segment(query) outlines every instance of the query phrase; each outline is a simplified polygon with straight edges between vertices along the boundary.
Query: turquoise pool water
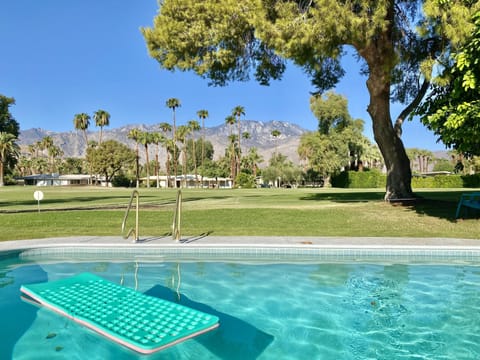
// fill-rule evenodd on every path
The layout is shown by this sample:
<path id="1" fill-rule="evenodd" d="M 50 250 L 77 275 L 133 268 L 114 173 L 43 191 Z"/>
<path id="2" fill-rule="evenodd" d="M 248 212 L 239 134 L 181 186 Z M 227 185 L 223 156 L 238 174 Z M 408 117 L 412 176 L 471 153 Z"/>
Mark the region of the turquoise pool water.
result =
<path id="1" fill-rule="evenodd" d="M 258 264 L 207 262 L 137 262 L 129 260 L 76 262 L 59 261 L 23 262 L 17 258 L 5 257 L 0 263 L 0 311 L 2 318 L 0 330 L 0 359 L 243 359 L 480 359 L 480 267 L 472 264 L 453 265 L 336 263 L 326 264 Z M 109 280 L 151 295 L 165 298 L 219 316 L 221 324 L 219 329 L 150 356 L 136 354 L 46 309 L 36 307 L 21 300 L 19 288 L 22 284 L 55 280 L 86 271 L 91 272 Z"/>

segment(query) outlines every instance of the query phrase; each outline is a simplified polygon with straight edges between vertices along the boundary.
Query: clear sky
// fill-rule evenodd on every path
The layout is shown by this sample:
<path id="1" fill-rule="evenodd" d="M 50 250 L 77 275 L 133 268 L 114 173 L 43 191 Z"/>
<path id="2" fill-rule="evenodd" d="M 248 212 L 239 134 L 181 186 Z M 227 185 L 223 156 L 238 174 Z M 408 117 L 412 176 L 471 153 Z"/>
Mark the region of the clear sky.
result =
<path id="1" fill-rule="evenodd" d="M 316 129 L 317 121 L 309 109 L 309 99 L 312 88 L 309 79 L 297 68 L 290 66 L 282 80 L 274 82 L 268 87 L 260 86 L 253 81 L 245 83 L 233 83 L 226 87 L 208 87 L 208 81 L 188 72 L 169 72 L 161 69 L 156 61 L 149 57 L 140 27 L 151 26 L 158 9 L 157 0 L 2 0 L 0 15 L 0 94 L 15 98 L 16 104 L 10 110 L 22 129 L 39 128 L 55 131 L 73 131 L 74 114 L 85 112 L 91 115 L 100 108 L 111 113 L 110 128 L 116 128 L 126 124 L 153 124 L 171 120 L 171 110 L 164 105 L 168 98 L 178 98 L 182 105 L 177 111 L 178 125 L 197 118 L 196 112 L 201 109 L 208 109 L 210 116 L 206 121 L 206 127 L 222 124 L 235 106 L 240 105 L 245 108 L 245 119 L 262 121 L 279 120 L 295 123 L 309 130 Z M 347 74 L 335 90 L 348 98 L 351 117 L 365 119 L 365 135 L 373 139 L 370 119 L 366 109 L 369 100 L 364 79 L 358 73 L 358 66 L 353 59 L 345 59 Z M 406 146 L 440 151 L 445 148 L 417 119 L 404 125 L 403 139 Z M 396 116 L 401 107 L 393 106 L 392 116 Z M 92 120 L 90 128 L 96 130 Z"/>

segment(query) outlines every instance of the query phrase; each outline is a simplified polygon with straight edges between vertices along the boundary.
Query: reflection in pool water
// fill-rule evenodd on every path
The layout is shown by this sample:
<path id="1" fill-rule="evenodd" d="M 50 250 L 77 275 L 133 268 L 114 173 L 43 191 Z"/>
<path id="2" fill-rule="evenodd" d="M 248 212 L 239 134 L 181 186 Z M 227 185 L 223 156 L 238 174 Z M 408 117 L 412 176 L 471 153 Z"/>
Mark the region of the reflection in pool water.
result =
<path id="1" fill-rule="evenodd" d="M 469 265 L 341 264 L 251 264 L 208 262 L 137 262 L 125 260 L 111 261 L 22 263 L 17 257 L 0 260 L 0 309 L 2 316 L 0 358 L 37 359 L 233 359 L 409 359 L 414 358 L 437 359 L 480 359 L 480 267 Z M 22 284 L 55 280 L 86 271 L 92 272 L 109 280 L 151 295 L 163 298 L 219 316 L 221 325 L 218 329 L 150 356 L 140 355 L 111 342 L 95 333 L 46 309 L 36 307 L 21 301 L 19 289 Z"/>

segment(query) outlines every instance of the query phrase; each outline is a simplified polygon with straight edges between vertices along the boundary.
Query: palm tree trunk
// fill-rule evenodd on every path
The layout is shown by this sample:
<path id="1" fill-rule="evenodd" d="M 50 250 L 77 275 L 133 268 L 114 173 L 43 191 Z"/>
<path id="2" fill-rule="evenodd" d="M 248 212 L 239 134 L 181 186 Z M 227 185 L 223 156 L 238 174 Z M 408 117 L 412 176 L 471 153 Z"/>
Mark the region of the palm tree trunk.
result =
<path id="1" fill-rule="evenodd" d="M 156 187 L 158 188 L 160 187 L 159 178 L 159 147 L 157 142 L 156 146 L 155 155 L 155 169 L 156 183 Z"/>
<path id="2" fill-rule="evenodd" d="M 136 143 L 136 187 L 138 190 L 139 186 L 139 152 L 138 143 Z"/>
<path id="3" fill-rule="evenodd" d="M 150 180 L 149 163 L 149 158 L 148 149 L 148 145 L 145 145 L 146 164 L 146 170 L 147 184 L 147 188 L 151 187 L 150 186 Z"/>
<path id="4" fill-rule="evenodd" d="M 0 186 L 4 187 L 4 168 L 3 159 L 0 159 Z"/>

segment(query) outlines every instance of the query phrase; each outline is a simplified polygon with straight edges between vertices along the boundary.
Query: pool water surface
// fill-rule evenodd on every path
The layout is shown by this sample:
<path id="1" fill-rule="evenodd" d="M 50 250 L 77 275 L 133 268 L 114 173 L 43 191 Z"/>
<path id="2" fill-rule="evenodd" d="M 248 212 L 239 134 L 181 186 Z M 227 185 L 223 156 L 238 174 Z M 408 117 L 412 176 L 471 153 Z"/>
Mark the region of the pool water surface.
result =
<path id="1" fill-rule="evenodd" d="M 197 262 L 107 261 L 74 262 L 60 261 L 24 262 L 15 256 L 0 260 L 0 309 L 2 320 L 0 331 L 0 359 L 243 359 L 480 359 L 480 267 L 472 264 L 438 265 L 421 264 L 315 263 L 302 264 Z M 51 281 L 82 273 L 91 272 L 108 280 L 153 296 L 164 298 L 218 316 L 222 325 L 216 330 L 149 356 L 137 354 L 47 309 L 34 306 L 20 299 L 20 286 L 24 284 Z"/>

